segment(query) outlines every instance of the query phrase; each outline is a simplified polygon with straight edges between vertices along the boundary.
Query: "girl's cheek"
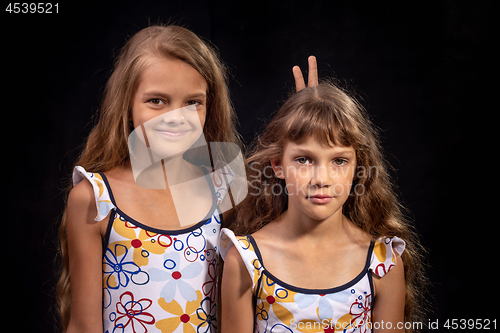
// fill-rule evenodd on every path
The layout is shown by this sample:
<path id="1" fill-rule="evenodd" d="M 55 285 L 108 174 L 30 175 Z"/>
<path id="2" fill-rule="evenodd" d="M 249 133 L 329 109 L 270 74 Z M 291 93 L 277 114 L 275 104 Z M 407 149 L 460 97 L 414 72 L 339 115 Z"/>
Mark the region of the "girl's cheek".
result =
<path id="1" fill-rule="evenodd" d="M 296 177 L 285 177 L 286 189 L 287 192 L 289 196 L 307 196 L 308 194 L 308 186 L 310 181 L 310 177 L 304 176 L 305 177 L 300 177 L 294 176 Z M 274 185 L 278 185 L 282 186 L 280 184 L 276 184 Z M 275 189 L 275 193 L 276 191 L 278 189 Z"/>
<path id="2" fill-rule="evenodd" d="M 304 182 L 308 183 L 310 180 L 312 176 L 311 168 L 307 167 L 308 166 L 292 164 L 292 167 L 288 166 L 284 171 L 285 171 L 285 177 L 289 177 L 294 179 L 297 182 Z"/>
<path id="3" fill-rule="evenodd" d="M 350 192 L 350 188 L 352 183 L 352 179 L 347 175 L 342 174 L 342 171 L 338 172 L 338 169 L 337 172 L 332 173 L 331 183 L 332 189 L 332 191 L 335 196 L 339 196 L 348 195 Z"/>
<path id="4" fill-rule="evenodd" d="M 348 196 L 350 192 L 350 188 L 351 188 L 350 184 L 342 183 L 335 183 L 333 186 L 333 194 L 338 197 Z"/>

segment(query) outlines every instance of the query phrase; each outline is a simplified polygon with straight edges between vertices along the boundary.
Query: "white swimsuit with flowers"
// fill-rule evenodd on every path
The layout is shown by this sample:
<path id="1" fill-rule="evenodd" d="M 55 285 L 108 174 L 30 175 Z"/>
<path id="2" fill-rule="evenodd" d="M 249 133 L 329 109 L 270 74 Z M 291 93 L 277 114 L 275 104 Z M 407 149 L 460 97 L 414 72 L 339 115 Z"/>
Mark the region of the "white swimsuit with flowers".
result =
<path id="1" fill-rule="evenodd" d="M 81 167 L 76 167 L 73 174 L 74 186 L 86 178 L 93 186 L 98 213 L 95 221 L 100 221 L 110 214 L 103 250 L 103 324 L 105 333 L 186 332 L 217 332 L 216 316 L 218 251 L 217 244 L 219 237 L 222 216 L 218 204 L 221 203 L 233 178 L 231 171 L 223 175 L 219 172 L 206 174 L 207 180 L 214 194 L 212 206 L 205 219 L 193 226 L 179 230 L 162 230 L 149 227 L 129 217 L 117 206 L 107 179 L 102 173 L 88 173 Z"/>
<path id="2" fill-rule="evenodd" d="M 381 238 L 371 242 L 365 266 L 363 270 L 351 281 L 341 286 L 329 289 L 306 289 L 293 286 L 282 281 L 266 270 L 260 252 L 254 239 L 251 235 L 243 236 L 235 236 L 231 230 L 223 228 L 221 232 L 220 251 L 223 259 L 232 245 L 237 249 L 253 281 L 252 291 L 254 296 L 255 320 L 255 332 L 338 332 L 371 332 L 371 317 L 374 300 L 373 291 L 372 272 L 381 278 L 396 265 L 396 253 L 401 255 L 405 247 L 404 241 L 396 237 L 392 238 Z"/>

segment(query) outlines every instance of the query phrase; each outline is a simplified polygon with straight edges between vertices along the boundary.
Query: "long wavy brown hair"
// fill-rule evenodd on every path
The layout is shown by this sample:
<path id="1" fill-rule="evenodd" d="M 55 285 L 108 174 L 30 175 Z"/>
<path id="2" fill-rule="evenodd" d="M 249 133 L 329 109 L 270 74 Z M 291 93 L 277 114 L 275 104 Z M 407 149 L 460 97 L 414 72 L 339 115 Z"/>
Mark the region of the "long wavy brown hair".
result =
<path id="1" fill-rule="evenodd" d="M 184 28 L 174 25 L 162 26 L 156 25 L 144 29 L 135 34 L 125 45 L 116 59 L 114 69 L 106 85 L 100 112 L 99 121 L 91 131 L 81 154 L 75 164 L 83 167 L 90 172 L 103 172 L 124 164 L 129 160 L 129 153 L 127 139 L 133 129 L 129 117 L 131 110 L 132 97 L 138 85 L 140 77 L 145 68 L 158 58 L 174 58 L 184 61 L 198 71 L 208 83 L 207 100 L 207 115 L 204 127 L 204 134 L 207 142 L 231 142 L 240 145 L 240 140 L 235 128 L 236 117 L 230 101 L 227 83 L 227 72 L 216 50 L 192 32 Z M 71 295 L 66 230 L 66 212 L 64 212 L 60 227 L 60 255 L 62 261 L 57 289 L 58 307 L 64 332 L 68 328 L 71 306 Z M 72 188 L 72 184 L 68 184 L 68 192 Z"/>
<path id="2" fill-rule="evenodd" d="M 406 249 L 402 256 L 404 264 L 406 288 L 405 321 L 423 322 L 422 317 L 424 312 L 421 306 L 427 279 L 422 270 L 423 256 L 424 251 L 411 225 L 405 216 L 403 207 L 398 200 L 388 172 L 388 167 L 381 149 L 378 133 L 363 107 L 345 91 L 332 82 L 324 82 L 315 87 L 308 87 L 294 94 L 286 101 L 250 150 L 247 158 L 248 168 L 249 193 L 246 199 L 238 208 L 237 215 L 232 227 L 236 234 L 244 235 L 255 232 L 285 212 L 288 206 L 288 199 L 286 191 L 275 191 L 275 185 L 284 190 L 286 181 L 275 176 L 271 168 L 270 160 L 282 157 L 286 141 L 299 142 L 311 136 L 323 143 L 333 145 L 352 146 L 356 152 L 357 168 L 356 176 L 349 196 L 343 207 L 343 214 L 373 238 L 398 236 L 406 242 Z"/>

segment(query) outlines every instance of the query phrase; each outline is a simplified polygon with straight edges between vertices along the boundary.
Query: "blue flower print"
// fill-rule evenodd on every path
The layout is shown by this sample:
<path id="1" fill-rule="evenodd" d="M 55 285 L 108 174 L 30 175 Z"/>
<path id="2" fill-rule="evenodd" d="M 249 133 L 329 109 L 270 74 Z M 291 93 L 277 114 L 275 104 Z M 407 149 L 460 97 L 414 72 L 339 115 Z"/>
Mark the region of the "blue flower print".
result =
<path id="1" fill-rule="evenodd" d="M 116 244 L 114 250 L 114 254 L 110 248 L 107 248 L 104 258 L 103 265 L 103 273 L 108 275 L 106 279 L 106 286 L 111 289 L 118 289 L 120 286 L 125 287 L 127 286 L 130 280 L 129 275 L 131 276 L 140 272 L 141 270 L 139 266 L 132 261 L 124 261 L 128 253 L 128 249 L 124 245 Z M 115 254 L 119 252 L 124 252 L 120 259 Z M 118 250 L 118 247 L 122 247 L 123 249 Z"/>
<path id="2" fill-rule="evenodd" d="M 308 294 L 298 293 L 294 295 L 294 300 L 300 309 L 304 309 L 310 306 L 311 305 L 318 299 L 319 295 L 315 294 Z"/>
<path id="3" fill-rule="evenodd" d="M 181 270 L 179 269 L 180 255 L 178 252 L 173 252 L 164 254 L 164 266 L 166 270 L 152 268 L 148 271 L 150 276 L 151 281 L 168 281 L 161 290 L 160 297 L 165 299 L 168 304 L 173 301 L 175 296 L 176 290 L 179 289 L 180 294 L 186 301 L 190 302 L 197 299 L 196 290 L 186 282 L 184 280 L 192 279 L 198 276 L 202 270 L 202 265 L 198 262 L 194 262 L 185 267 Z"/>
<path id="4" fill-rule="evenodd" d="M 272 326 L 269 332 L 272 333 L 276 332 L 277 333 L 293 333 L 293 331 L 288 327 L 282 324 L 276 324 Z"/>
<path id="5" fill-rule="evenodd" d="M 211 301 L 210 297 L 206 297 L 200 302 L 200 307 L 196 311 L 197 316 L 202 322 L 198 325 L 197 330 L 198 333 L 202 333 L 217 332 L 217 328 L 216 305 Z M 208 312 L 204 309 L 207 308 Z"/>

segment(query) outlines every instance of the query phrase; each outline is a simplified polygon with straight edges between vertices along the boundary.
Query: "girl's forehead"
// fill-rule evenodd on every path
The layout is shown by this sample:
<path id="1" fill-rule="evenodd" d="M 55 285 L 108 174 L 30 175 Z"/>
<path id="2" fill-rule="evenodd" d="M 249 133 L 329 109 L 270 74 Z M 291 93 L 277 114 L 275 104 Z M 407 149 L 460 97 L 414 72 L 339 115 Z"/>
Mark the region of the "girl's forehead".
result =
<path id="1" fill-rule="evenodd" d="M 166 81 L 190 81 L 199 84 L 206 85 L 206 81 L 203 77 L 197 70 L 187 63 L 181 60 L 174 58 L 164 58 L 162 59 L 156 59 L 145 67 L 142 72 L 140 78 L 140 82 L 148 81 L 154 83 L 162 83 Z"/>

